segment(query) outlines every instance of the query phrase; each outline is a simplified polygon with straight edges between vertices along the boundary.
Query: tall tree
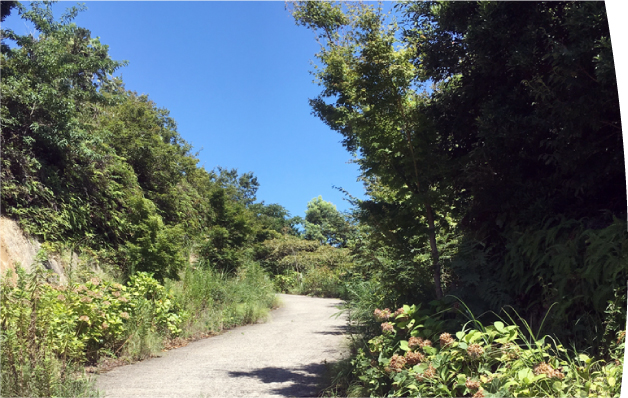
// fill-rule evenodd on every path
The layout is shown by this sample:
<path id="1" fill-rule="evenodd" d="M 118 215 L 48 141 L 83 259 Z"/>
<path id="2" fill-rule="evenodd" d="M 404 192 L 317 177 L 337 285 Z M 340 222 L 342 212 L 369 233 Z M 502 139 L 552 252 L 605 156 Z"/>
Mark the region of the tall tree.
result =
<path id="1" fill-rule="evenodd" d="M 514 305 L 533 323 L 540 321 L 553 303 L 557 303 L 550 322 L 558 332 L 600 328 L 606 303 L 618 292 L 625 291 L 625 264 L 628 255 L 625 229 L 626 211 L 626 183 L 619 104 L 609 29 L 604 2 L 414 2 L 402 6 L 411 23 L 405 31 L 405 40 L 416 49 L 411 62 L 436 84 L 426 114 L 447 143 L 454 143 L 450 154 L 462 165 L 452 182 L 457 191 L 466 193 L 470 201 L 461 223 L 467 240 L 476 244 L 456 268 L 465 297 L 484 300 L 494 310 L 506 304 Z M 582 314 L 587 314 L 576 328 L 565 328 Z"/>
<path id="2" fill-rule="evenodd" d="M 18 6 L 22 19 L 32 23 L 40 35 L 19 35 L 9 30 L 2 30 L 2 42 L 14 41 L 13 49 L 3 44 L 1 57 L 2 71 L 2 102 L 0 108 L 2 123 L 1 145 L 2 149 L 2 212 L 16 217 L 25 216 L 38 226 L 36 233 L 56 237 L 73 233 L 78 237 L 92 233 L 85 226 L 91 223 L 94 209 L 115 201 L 106 187 L 116 190 L 115 183 L 104 176 L 119 175 L 121 181 L 127 181 L 127 171 L 116 165 L 115 155 L 103 145 L 101 134 L 93 134 L 94 121 L 103 108 L 116 99 L 105 92 L 117 82 L 111 76 L 123 63 L 114 61 L 109 57 L 107 47 L 91 36 L 89 31 L 70 23 L 81 9 L 73 6 L 58 22 L 53 18 L 50 4 L 42 5 L 34 1 L 29 9 Z"/>
<path id="3" fill-rule="evenodd" d="M 352 231 L 352 227 L 343 215 L 337 210 L 336 206 L 331 203 L 324 200 L 320 196 L 308 202 L 304 222 L 304 236 L 306 239 L 319 241 L 321 243 L 344 248 L 351 237 Z"/>
<path id="4" fill-rule="evenodd" d="M 323 90 L 319 97 L 310 101 L 315 114 L 330 127 L 343 135 L 343 143 L 347 150 L 358 155 L 357 163 L 366 177 L 377 176 L 381 184 L 390 188 L 413 210 L 415 221 L 421 224 L 431 250 L 434 291 L 437 297 L 442 297 L 441 264 L 437 241 L 438 227 L 448 210 L 446 197 L 451 195 L 445 178 L 449 172 L 448 153 L 442 147 L 442 138 L 424 115 L 423 109 L 427 104 L 427 97 L 423 94 L 422 77 L 412 62 L 415 50 L 400 40 L 400 28 L 394 20 L 388 22 L 381 10 L 362 4 L 323 2 L 296 2 L 292 12 L 298 24 L 311 28 L 316 32 L 322 49 L 317 55 L 321 64 L 315 74 Z"/>
<path id="5" fill-rule="evenodd" d="M 607 209 L 623 217 L 626 209 L 626 197 L 618 97 L 610 38 L 604 2 L 418 2 L 405 4 L 403 8 L 412 23 L 405 31 L 405 38 L 416 49 L 411 62 L 439 87 L 433 92 L 429 115 L 446 141 L 455 143 L 452 154 L 464 162 L 464 172 L 458 174 L 458 188 L 466 190 L 473 199 L 465 220 L 472 228 L 497 230 L 511 220 L 532 224 L 540 222 L 548 214 L 562 214 L 568 217 L 599 217 L 599 209 Z"/>

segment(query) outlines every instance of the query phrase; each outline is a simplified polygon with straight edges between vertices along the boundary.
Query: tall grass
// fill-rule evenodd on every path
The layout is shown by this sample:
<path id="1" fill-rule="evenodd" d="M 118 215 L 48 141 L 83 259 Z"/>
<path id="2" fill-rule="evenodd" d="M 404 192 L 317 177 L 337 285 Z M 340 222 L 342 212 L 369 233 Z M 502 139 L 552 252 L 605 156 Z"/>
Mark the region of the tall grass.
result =
<path id="1" fill-rule="evenodd" d="M 191 267 L 187 268 L 180 281 L 166 281 L 166 288 L 173 293 L 178 305 L 187 313 L 194 315 L 188 317 L 182 326 L 181 338 L 191 338 L 209 333 L 217 333 L 224 329 L 244 324 L 257 322 L 266 318 L 271 308 L 277 305 L 277 301 L 272 284 L 269 278 L 257 263 L 249 262 L 239 269 L 234 277 L 214 270 Z"/>

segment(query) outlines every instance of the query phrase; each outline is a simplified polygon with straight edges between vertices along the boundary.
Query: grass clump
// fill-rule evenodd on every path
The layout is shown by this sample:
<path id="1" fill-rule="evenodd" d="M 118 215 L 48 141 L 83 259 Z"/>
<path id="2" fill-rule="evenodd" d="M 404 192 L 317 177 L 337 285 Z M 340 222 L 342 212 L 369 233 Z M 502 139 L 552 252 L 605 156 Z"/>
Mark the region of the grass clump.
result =
<path id="1" fill-rule="evenodd" d="M 257 322 L 266 318 L 270 309 L 277 304 L 272 282 L 261 267 L 256 262 L 249 262 L 239 268 L 234 276 L 211 269 L 188 267 L 180 281 L 167 281 L 166 286 L 174 295 L 178 304 L 186 313 L 195 315 L 186 319 L 182 326 L 181 338 L 190 338 L 209 333 L 217 333 L 224 329 L 244 324 Z"/>

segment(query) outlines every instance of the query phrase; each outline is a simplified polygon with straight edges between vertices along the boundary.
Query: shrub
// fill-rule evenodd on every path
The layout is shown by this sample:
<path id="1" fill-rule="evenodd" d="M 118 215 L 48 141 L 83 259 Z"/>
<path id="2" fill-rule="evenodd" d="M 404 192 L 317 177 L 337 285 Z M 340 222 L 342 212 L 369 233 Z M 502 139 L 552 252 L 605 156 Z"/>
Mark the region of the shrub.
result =
<path id="1" fill-rule="evenodd" d="M 74 323 L 64 325 L 60 315 L 62 306 L 50 286 L 41 281 L 48 275 L 40 268 L 28 278 L 22 269 L 18 269 L 17 286 L 11 286 L 4 279 L 1 289 L 1 353 L 2 373 L 0 386 L 3 396 L 97 396 L 92 383 L 78 367 L 78 359 L 82 357 L 83 340 L 74 334 Z"/>
<path id="2" fill-rule="evenodd" d="M 621 334 L 613 349 L 617 355 L 612 361 L 594 360 L 584 353 L 570 352 L 550 337 L 535 336 L 523 320 L 524 331 L 516 324 L 507 325 L 500 321 L 486 327 L 475 319 L 453 335 L 433 328 L 439 324 L 433 322 L 415 306 L 405 305 L 394 312 L 387 310 L 376 310 L 374 315 L 381 324 L 382 333 L 368 341 L 368 347 L 361 348 L 353 362 L 355 376 L 360 380 L 361 393 L 382 396 L 475 396 L 619 396 L 624 359 L 618 354 L 625 349 L 625 332 Z"/>
<path id="3" fill-rule="evenodd" d="M 284 236 L 277 239 L 270 240 L 263 243 L 263 248 L 257 251 L 260 262 L 273 276 L 273 281 L 277 290 L 287 293 L 298 294 L 305 294 L 324 297 L 346 297 L 346 282 L 350 277 L 353 264 L 348 249 L 342 249 L 312 241 L 306 240 L 291 236 Z"/>

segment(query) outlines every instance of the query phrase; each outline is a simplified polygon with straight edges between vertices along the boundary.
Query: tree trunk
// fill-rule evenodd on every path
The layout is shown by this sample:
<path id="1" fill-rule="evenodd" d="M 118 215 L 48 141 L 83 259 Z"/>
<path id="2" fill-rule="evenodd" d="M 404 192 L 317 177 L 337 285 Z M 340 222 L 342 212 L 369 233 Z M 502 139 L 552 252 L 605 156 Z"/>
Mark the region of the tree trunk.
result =
<path id="1" fill-rule="evenodd" d="M 433 275 L 436 295 L 438 299 L 442 298 L 443 294 L 441 284 L 441 274 L 439 254 L 436 242 L 436 233 L 434 221 L 434 217 L 432 209 L 430 205 L 426 203 L 426 209 L 428 224 L 429 232 L 428 234 L 433 262 Z"/>

